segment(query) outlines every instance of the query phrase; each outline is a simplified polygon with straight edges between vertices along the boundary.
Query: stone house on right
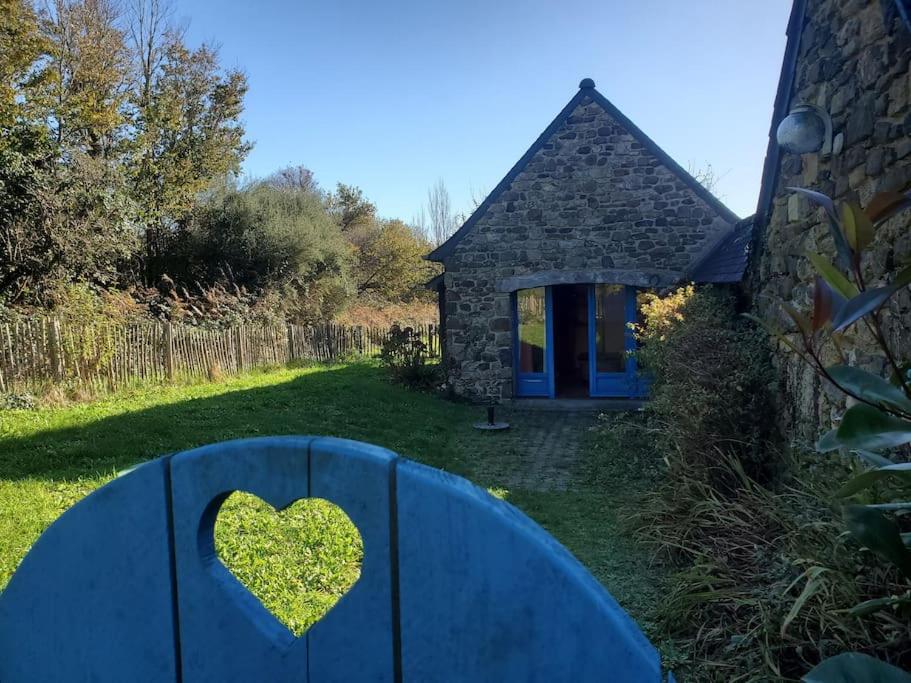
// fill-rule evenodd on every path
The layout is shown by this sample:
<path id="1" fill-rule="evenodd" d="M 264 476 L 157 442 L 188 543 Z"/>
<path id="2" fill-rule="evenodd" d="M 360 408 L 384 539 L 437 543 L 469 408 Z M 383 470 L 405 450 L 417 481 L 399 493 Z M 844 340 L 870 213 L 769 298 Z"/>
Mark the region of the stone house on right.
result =
<path id="1" fill-rule="evenodd" d="M 911 4 L 906 0 L 794 0 L 787 33 L 787 42 L 774 109 L 757 213 L 754 218 L 751 260 L 746 283 L 757 309 L 769 319 L 779 314 L 782 300 L 804 310 L 811 308 L 813 271 L 806 257 L 807 251 L 834 255 L 834 247 L 822 210 L 788 188 L 803 187 L 821 191 L 837 201 L 855 201 L 864 207 L 876 192 L 888 190 L 907 191 L 911 181 Z M 784 352 L 774 354 L 786 399 L 783 407 L 790 434 L 811 441 L 844 410 L 844 399 L 803 364 Z M 900 267 L 911 262 L 911 228 L 907 212 L 893 218 L 878 229 L 868 258 L 861 267 L 868 282 L 891 277 Z M 803 108 L 831 120 L 831 148 L 800 154 L 787 153 L 777 142 L 776 130 L 790 112 Z M 884 316 L 884 330 L 902 357 L 911 357 L 911 292 L 906 288 L 895 296 Z M 859 333 L 854 341 L 851 362 L 872 371 L 884 370 L 871 340 Z"/>

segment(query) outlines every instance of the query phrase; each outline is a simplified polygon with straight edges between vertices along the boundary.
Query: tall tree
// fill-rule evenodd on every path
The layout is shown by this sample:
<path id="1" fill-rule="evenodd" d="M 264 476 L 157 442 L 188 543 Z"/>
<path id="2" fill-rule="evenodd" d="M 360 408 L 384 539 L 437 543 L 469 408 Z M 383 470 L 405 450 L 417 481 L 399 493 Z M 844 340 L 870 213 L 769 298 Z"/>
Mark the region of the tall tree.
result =
<path id="1" fill-rule="evenodd" d="M 444 181 L 441 177 L 428 191 L 427 204 L 427 211 L 429 219 L 429 232 L 434 246 L 438 246 L 447 240 L 455 228 L 455 218 L 453 214 L 450 197 Z"/>
<path id="2" fill-rule="evenodd" d="M 398 220 L 375 221 L 368 229 L 362 231 L 354 243 L 356 260 L 355 275 L 358 295 L 374 294 L 388 301 L 400 301 L 410 299 L 434 273 L 434 265 L 422 259 L 429 249 L 428 243 L 415 229 Z"/>
<path id="3" fill-rule="evenodd" d="M 0 130 L 7 130 L 22 116 L 25 103 L 23 99 L 26 92 L 43 78 L 44 70 L 37 62 L 46 54 L 49 44 L 40 31 L 37 17 L 30 4 L 24 0 L 0 0 Z"/>
<path id="4" fill-rule="evenodd" d="M 120 28 L 121 16 L 119 6 L 112 0 L 52 0 L 43 14 L 44 31 L 50 42 L 48 69 L 54 74 L 45 87 L 45 99 L 49 115 L 48 120 L 58 143 L 66 149 L 76 150 L 97 157 L 111 157 L 127 131 L 127 100 L 131 83 L 130 54 L 125 41 L 124 31 Z"/>
<path id="5" fill-rule="evenodd" d="M 243 99 L 248 87 L 245 75 L 237 70 L 221 70 L 216 49 L 206 44 L 194 50 L 187 47 L 177 34 L 171 33 L 150 86 L 150 92 L 146 102 L 140 88 L 137 99 L 137 149 L 133 164 L 133 193 L 142 206 L 140 222 L 146 226 L 146 277 L 154 277 L 166 263 L 161 262 L 175 229 L 191 211 L 200 192 L 207 188 L 213 178 L 237 172 L 250 147 L 244 140 L 244 129 L 240 119 L 243 108 Z"/>

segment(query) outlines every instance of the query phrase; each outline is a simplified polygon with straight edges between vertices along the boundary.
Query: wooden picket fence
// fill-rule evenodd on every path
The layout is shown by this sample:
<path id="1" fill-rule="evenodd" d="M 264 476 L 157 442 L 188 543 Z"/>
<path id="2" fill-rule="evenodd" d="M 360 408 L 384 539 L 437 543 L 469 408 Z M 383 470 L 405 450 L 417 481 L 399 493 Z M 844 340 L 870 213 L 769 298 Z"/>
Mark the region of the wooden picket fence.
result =
<path id="1" fill-rule="evenodd" d="M 160 382 L 215 373 L 233 374 L 259 367 L 281 365 L 294 361 L 332 361 L 355 356 L 377 356 L 389 332 L 388 328 L 345 326 L 328 323 L 312 326 L 291 325 L 283 326 L 239 325 L 225 328 L 209 329 L 170 323 L 152 323 L 121 325 L 104 324 L 70 326 L 50 317 L 0 325 L 0 392 L 27 391 L 64 382 L 70 385 L 113 389 L 141 381 Z M 415 328 L 433 356 L 440 353 L 439 325 L 429 324 Z"/>

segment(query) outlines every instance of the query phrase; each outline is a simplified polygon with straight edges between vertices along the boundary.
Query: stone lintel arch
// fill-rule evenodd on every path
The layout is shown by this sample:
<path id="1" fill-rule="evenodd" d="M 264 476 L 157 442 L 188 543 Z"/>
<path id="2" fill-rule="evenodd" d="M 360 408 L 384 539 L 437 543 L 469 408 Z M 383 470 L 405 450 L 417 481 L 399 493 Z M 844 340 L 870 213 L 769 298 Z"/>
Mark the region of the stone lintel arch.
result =
<path id="1" fill-rule="evenodd" d="M 610 284 L 627 285 L 644 288 L 661 288 L 671 286 L 681 281 L 684 273 L 675 271 L 640 269 L 635 270 L 625 269 L 600 269 L 598 270 L 578 270 L 574 271 L 560 270 L 543 271 L 508 277 L 496 282 L 496 291 L 501 292 L 512 292 L 522 289 L 567 284 Z"/>

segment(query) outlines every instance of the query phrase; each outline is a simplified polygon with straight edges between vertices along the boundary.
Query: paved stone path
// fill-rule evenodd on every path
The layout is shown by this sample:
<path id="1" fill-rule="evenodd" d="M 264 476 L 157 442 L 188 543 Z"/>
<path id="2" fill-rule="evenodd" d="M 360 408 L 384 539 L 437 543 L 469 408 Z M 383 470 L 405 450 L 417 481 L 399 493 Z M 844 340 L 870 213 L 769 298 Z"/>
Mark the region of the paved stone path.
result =
<path id="1" fill-rule="evenodd" d="M 483 486 L 534 491 L 563 491 L 570 487 L 584 449 L 589 430 L 597 422 L 597 413 L 532 412 L 500 409 L 495 419 L 510 423 L 510 429 L 500 432 L 483 432 L 467 427 L 464 444 L 472 469 L 472 479 Z"/>

